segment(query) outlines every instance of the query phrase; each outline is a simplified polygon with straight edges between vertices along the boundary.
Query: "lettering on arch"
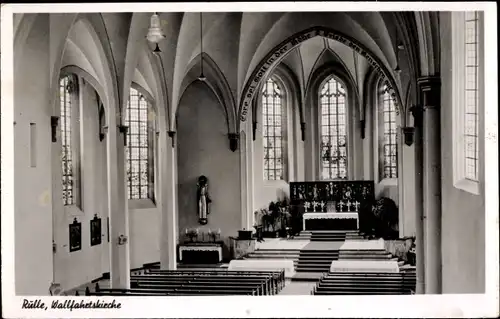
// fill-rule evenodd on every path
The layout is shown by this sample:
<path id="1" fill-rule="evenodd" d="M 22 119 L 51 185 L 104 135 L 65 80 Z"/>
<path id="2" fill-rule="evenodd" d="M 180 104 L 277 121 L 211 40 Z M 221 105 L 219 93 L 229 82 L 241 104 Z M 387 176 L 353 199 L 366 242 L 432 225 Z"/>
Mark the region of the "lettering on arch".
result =
<path id="1" fill-rule="evenodd" d="M 240 112 L 239 116 L 241 122 L 245 122 L 257 88 L 268 70 L 279 62 L 292 50 L 303 42 L 314 37 L 319 36 L 338 41 L 348 46 L 366 59 L 371 66 L 381 74 L 382 80 L 388 87 L 394 100 L 397 101 L 396 94 L 391 81 L 385 69 L 381 64 L 376 57 L 346 36 L 336 32 L 328 31 L 323 28 L 315 27 L 298 33 L 282 42 L 269 53 L 265 57 L 254 71 L 245 85 L 240 103 Z"/>

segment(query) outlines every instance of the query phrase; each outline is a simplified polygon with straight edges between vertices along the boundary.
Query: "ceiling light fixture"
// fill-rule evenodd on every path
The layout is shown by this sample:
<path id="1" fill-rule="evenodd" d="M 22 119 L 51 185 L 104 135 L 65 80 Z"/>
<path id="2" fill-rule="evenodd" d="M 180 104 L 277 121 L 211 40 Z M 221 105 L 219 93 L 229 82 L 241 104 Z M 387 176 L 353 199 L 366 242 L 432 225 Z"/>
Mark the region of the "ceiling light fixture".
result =
<path id="1" fill-rule="evenodd" d="M 155 44 L 156 44 L 156 46 L 153 52 L 157 53 L 161 52 L 158 43 L 165 38 L 165 36 L 161 30 L 161 26 L 160 19 L 157 13 L 156 12 L 151 16 L 150 21 L 150 28 L 149 26 L 147 37 L 146 35 L 147 40 Z"/>
<path id="2" fill-rule="evenodd" d="M 206 81 L 206 78 L 203 72 L 203 39 L 202 41 L 203 35 L 203 30 L 202 26 L 203 22 L 202 17 L 202 12 L 200 12 L 200 47 L 201 71 L 200 75 L 198 78 L 198 80 L 203 82 Z"/>
<path id="3" fill-rule="evenodd" d="M 401 69 L 399 65 L 399 51 L 402 50 L 403 46 L 399 41 L 398 38 L 398 34 L 396 31 L 396 41 L 397 45 L 396 56 L 396 66 L 394 70 L 394 71 L 396 74 L 400 74 L 401 73 Z"/>

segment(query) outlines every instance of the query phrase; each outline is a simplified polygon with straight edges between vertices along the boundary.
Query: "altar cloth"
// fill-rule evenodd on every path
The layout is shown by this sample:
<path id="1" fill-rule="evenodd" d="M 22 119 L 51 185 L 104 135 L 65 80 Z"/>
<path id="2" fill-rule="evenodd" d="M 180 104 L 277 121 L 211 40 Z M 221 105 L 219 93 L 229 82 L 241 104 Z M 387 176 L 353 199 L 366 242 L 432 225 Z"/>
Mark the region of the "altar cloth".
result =
<path id="1" fill-rule="evenodd" d="M 279 259 L 246 259 L 242 260 L 233 260 L 229 262 L 228 270 L 233 270 L 256 271 L 280 271 L 284 269 L 286 278 L 292 278 L 295 274 L 294 265 L 293 260 Z"/>
<path id="2" fill-rule="evenodd" d="M 184 255 L 187 252 L 217 252 L 218 256 L 218 262 L 222 262 L 222 247 L 219 245 L 180 245 L 179 248 L 179 259 L 182 263 Z"/>
<path id="3" fill-rule="evenodd" d="M 330 267 L 330 272 L 343 273 L 347 272 L 370 273 L 399 273 L 399 266 L 397 261 L 375 260 L 333 260 Z"/>
<path id="4" fill-rule="evenodd" d="M 306 220 L 317 219 L 356 219 L 357 227 L 359 230 L 359 222 L 358 213 L 356 212 L 320 212 L 318 213 L 304 213 L 303 216 L 303 229 L 306 230 Z"/>

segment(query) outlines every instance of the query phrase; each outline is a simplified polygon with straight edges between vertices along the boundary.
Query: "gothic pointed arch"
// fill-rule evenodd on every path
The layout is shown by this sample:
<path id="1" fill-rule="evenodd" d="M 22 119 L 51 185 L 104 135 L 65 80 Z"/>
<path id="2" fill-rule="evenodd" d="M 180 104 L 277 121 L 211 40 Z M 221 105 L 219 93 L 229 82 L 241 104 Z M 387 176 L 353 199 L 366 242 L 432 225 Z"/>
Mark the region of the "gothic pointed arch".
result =
<path id="1" fill-rule="evenodd" d="M 89 60 L 96 70 L 102 69 L 99 80 L 106 93 L 102 97 L 105 107 L 108 108 L 112 105 L 120 105 L 116 103 L 120 101 L 118 91 L 118 81 L 107 30 L 102 17 L 101 13 L 82 13 L 75 16 L 68 31 L 64 36 L 67 39 L 75 25 L 80 24 L 81 28 L 79 30 L 85 33 L 89 40 L 88 47 L 81 48 L 85 54 L 92 54 Z M 58 48 L 55 54 L 55 63 L 52 67 L 54 71 L 52 72 L 51 87 L 57 87 L 62 62 L 64 53 L 64 49 L 66 41 L 62 41 L 62 46 Z M 52 100 L 56 102 L 56 91 L 52 90 Z M 56 103 L 52 103 L 53 107 L 57 107 Z"/>
<path id="2" fill-rule="evenodd" d="M 283 89 L 288 99 L 287 105 L 290 109 L 292 117 L 298 116 L 299 123 L 304 123 L 304 105 L 302 102 L 302 97 L 303 91 L 296 74 L 286 65 L 281 63 L 269 72 L 269 76 L 275 78 L 275 79 Z M 254 125 L 258 125 L 257 118 L 262 106 L 261 100 L 262 90 L 262 84 L 258 87 L 259 93 L 255 97 L 252 107 L 252 120 Z"/>
<path id="3" fill-rule="evenodd" d="M 187 71 L 185 75 L 180 88 L 179 101 L 175 102 L 178 104 L 186 90 L 193 82 L 197 81 L 200 74 L 201 66 L 201 58 L 203 55 L 203 72 L 206 78 L 204 82 L 215 95 L 224 111 L 228 134 L 236 134 L 236 105 L 233 93 L 231 90 L 227 80 L 215 61 L 206 53 L 204 53 L 195 57 L 188 66 Z"/>

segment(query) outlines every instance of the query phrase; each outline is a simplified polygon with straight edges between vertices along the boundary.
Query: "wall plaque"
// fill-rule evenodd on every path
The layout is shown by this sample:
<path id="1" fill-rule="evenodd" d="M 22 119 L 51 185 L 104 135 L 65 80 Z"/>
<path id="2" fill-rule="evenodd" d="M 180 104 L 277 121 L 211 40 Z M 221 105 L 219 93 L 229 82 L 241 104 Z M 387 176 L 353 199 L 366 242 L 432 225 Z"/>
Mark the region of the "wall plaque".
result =
<path id="1" fill-rule="evenodd" d="M 70 252 L 81 250 L 81 223 L 77 221 L 77 220 L 75 217 L 73 223 L 69 225 L 69 232 L 70 246 L 69 248 Z"/>
<path id="2" fill-rule="evenodd" d="M 91 246 L 100 245 L 102 240 L 102 235 L 101 220 L 102 219 L 97 217 L 96 213 L 94 217 L 90 222 L 90 227 L 91 235 L 90 233 L 91 242 Z"/>

